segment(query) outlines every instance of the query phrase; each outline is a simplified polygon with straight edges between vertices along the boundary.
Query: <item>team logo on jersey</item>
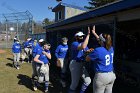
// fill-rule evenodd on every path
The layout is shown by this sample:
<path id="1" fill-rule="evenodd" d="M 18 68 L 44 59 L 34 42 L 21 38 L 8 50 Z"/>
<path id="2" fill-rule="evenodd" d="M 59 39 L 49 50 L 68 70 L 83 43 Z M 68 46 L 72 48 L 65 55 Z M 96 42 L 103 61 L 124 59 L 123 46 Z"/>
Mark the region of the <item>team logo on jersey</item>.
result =
<path id="1" fill-rule="evenodd" d="M 15 46 L 15 48 L 20 48 L 20 46 Z"/>
<path id="2" fill-rule="evenodd" d="M 67 51 L 69 49 L 67 48 L 61 48 L 62 51 Z"/>

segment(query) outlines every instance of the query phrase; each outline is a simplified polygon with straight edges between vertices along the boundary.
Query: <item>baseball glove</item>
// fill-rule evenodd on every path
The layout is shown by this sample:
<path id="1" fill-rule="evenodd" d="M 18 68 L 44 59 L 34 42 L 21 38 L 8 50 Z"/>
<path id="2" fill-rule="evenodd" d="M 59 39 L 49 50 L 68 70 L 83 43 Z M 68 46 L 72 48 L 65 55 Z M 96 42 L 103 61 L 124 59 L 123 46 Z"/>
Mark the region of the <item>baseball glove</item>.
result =
<path id="1" fill-rule="evenodd" d="M 61 63 L 60 60 L 57 60 L 57 67 L 61 67 Z"/>
<path id="2" fill-rule="evenodd" d="M 40 72 L 41 74 L 45 74 L 47 71 L 46 67 L 44 66 L 46 65 L 41 65 Z"/>

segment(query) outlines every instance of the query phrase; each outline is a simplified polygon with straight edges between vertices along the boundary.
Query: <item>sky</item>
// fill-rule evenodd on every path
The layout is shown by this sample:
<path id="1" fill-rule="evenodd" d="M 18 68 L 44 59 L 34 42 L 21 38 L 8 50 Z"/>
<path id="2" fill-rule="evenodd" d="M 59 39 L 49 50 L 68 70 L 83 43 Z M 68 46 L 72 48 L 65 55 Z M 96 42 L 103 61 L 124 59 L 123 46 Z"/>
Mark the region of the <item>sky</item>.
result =
<path id="1" fill-rule="evenodd" d="M 0 15 L 3 14 L 17 12 L 25 12 L 27 10 L 32 14 L 35 21 L 43 21 L 43 19 L 48 18 L 51 20 L 55 19 L 54 18 L 54 14 L 50 9 L 49 11 L 48 7 L 54 7 L 59 3 L 55 1 L 57 0 L 0 0 Z M 87 6 L 88 4 L 88 0 L 62 0 L 64 3 L 76 5 L 82 7 Z"/>

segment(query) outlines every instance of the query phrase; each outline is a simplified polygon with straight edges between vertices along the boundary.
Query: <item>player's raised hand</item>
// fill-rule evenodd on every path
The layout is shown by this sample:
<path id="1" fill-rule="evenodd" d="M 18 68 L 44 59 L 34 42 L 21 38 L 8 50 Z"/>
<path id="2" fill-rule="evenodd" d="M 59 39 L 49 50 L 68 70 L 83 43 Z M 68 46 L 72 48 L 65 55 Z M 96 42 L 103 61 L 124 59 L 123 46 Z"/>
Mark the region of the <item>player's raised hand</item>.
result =
<path id="1" fill-rule="evenodd" d="M 95 30 L 95 26 L 94 24 L 92 31 L 93 34 L 96 38 L 97 39 L 100 37 L 96 34 Z"/>
<path id="2" fill-rule="evenodd" d="M 90 27 L 88 27 L 88 33 L 90 36 Z"/>
<path id="3" fill-rule="evenodd" d="M 95 30 L 95 26 L 94 24 L 92 31 L 93 34 L 96 33 Z"/>

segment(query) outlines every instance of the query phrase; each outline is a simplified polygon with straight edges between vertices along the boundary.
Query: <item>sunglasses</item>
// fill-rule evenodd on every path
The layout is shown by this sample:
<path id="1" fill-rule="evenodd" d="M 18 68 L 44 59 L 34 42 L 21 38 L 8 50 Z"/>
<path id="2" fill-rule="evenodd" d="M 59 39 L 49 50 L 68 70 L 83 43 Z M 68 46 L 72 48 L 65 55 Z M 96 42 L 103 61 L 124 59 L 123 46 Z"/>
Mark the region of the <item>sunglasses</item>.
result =
<path id="1" fill-rule="evenodd" d="M 77 36 L 77 37 L 81 38 L 85 36 Z"/>

